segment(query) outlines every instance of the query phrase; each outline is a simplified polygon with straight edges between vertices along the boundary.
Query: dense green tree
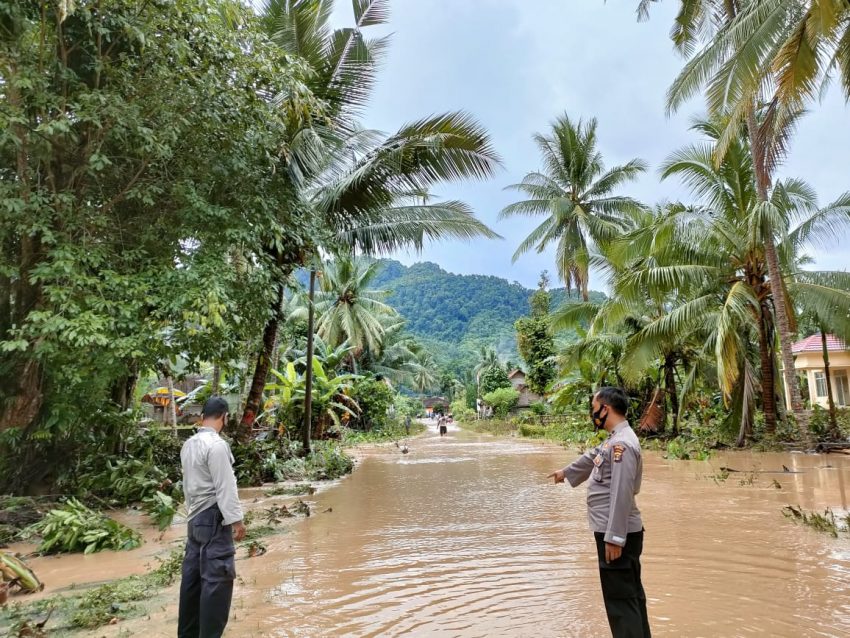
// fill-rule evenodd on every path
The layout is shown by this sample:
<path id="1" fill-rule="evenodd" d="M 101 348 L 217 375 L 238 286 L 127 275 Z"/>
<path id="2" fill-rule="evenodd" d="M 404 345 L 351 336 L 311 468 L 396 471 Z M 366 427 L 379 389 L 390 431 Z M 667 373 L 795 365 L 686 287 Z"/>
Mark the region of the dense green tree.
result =
<path id="1" fill-rule="evenodd" d="M 482 397 L 484 403 L 493 408 L 494 415 L 499 418 L 504 418 L 517 406 L 520 394 L 518 391 L 510 387 L 501 387 L 489 392 Z"/>
<path id="2" fill-rule="evenodd" d="M 296 115 L 291 130 L 292 145 L 299 152 L 290 156 L 290 171 L 298 203 L 322 222 L 316 241 L 335 253 L 379 254 L 402 248 L 421 249 L 427 239 L 486 237 L 498 236 L 475 217 L 467 205 L 457 201 L 431 201 L 429 190 L 437 183 L 460 179 L 489 177 L 500 162 L 484 129 L 464 113 L 439 114 L 403 126 L 394 134 L 387 137 L 360 128 L 357 115 L 367 104 L 385 40 L 368 40 L 361 30 L 384 23 L 389 13 L 387 0 L 353 0 L 355 26 L 334 30 L 328 25 L 334 3 L 321 0 L 268 0 L 261 15 L 268 33 L 283 53 L 297 58 L 312 71 L 304 85 L 327 106 L 319 117 L 304 117 L 301 108 L 292 108 L 285 99 L 282 103 L 285 112 Z M 242 419 L 243 426 L 251 423 L 258 407 L 281 316 L 277 306 L 273 304 Z"/>
<path id="3" fill-rule="evenodd" d="M 574 122 L 565 114 L 552 123 L 550 135 L 537 134 L 533 137 L 543 158 L 544 171 L 527 173 L 522 182 L 507 187 L 529 198 L 505 207 L 500 214 L 500 218 L 515 216 L 545 216 L 544 220 L 519 246 L 513 256 L 514 261 L 534 248 L 538 253 L 555 243 L 557 272 L 569 291 L 573 287 L 580 292 L 584 301 L 589 301 L 589 266 L 592 247 L 615 236 L 623 227 L 622 214 L 637 205 L 633 199 L 616 193 L 623 184 L 636 178 L 647 166 L 639 159 L 605 170 L 601 154 L 597 148 L 597 120 Z"/>
<path id="4" fill-rule="evenodd" d="M 519 352 L 526 364 L 527 380 L 529 388 L 535 393 L 542 395 L 546 393 L 550 384 L 556 376 L 555 356 L 556 352 L 549 313 L 550 300 L 548 291 L 541 287 L 532 296 L 530 301 L 531 309 L 531 315 L 518 320 L 515 325 L 517 333 L 517 343 Z"/>
<path id="5" fill-rule="evenodd" d="M 479 377 L 479 395 L 484 395 L 500 388 L 510 388 L 512 385 L 504 368 L 500 365 L 494 365 L 484 370 Z"/>
<path id="6" fill-rule="evenodd" d="M 2 349 L 0 429 L 47 427 L 40 440 L 63 435 L 113 401 L 127 408 L 136 377 L 179 353 L 195 367 L 205 358 L 227 358 L 255 333 L 261 313 L 248 312 L 256 303 L 266 304 L 269 275 L 276 266 L 257 245 L 273 239 L 289 261 L 314 235 L 307 218 L 294 206 L 280 174 L 280 151 L 286 151 L 280 114 L 264 96 L 289 94 L 299 84 L 301 68 L 281 58 L 255 27 L 253 13 L 234 2 L 143 3 L 126 0 L 103 9 L 99 3 L 5 3 L 0 11 L 0 208 L 0 345 Z M 243 25 L 236 30 L 226 14 Z"/>
<path id="7" fill-rule="evenodd" d="M 368 430 L 383 427 L 387 422 L 389 408 L 394 404 L 395 394 L 390 387 L 384 380 L 368 376 L 355 382 L 349 396 L 357 403 L 359 410 L 358 414 L 350 422 L 351 426 L 359 429 Z"/>
<path id="8" fill-rule="evenodd" d="M 812 32 L 806 33 L 803 5 L 795 0 L 765 2 L 689 0 L 683 3 L 673 34 L 677 45 L 690 58 L 668 92 L 668 110 L 674 111 L 700 90 L 704 89 L 711 115 L 724 118 L 725 126 L 714 148 L 714 164 L 719 165 L 732 144 L 736 142 L 743 127 L 748 137 L 758 202 L 761 237 L 774 304 L 775 321 L 779 338 L 783 373 L 792 409 L 801 428 L 806 431 L 808 416 L 803 404 L 799 380 L 795 373 L 792 343 L 796 320 L 793 307 L 786 294 L 777 246 L 782 226 L 781 212 L 772 203 L 770 193 L 776 169 L 784 158 L 792 132 L 802 113 L 799 100 L 788 95 L 812 90 L 811 81 L 820 66 L 812 63 L 820 43 L 808 38 L 824 28 L 833 36 L 838 33 L 849 9 L 828 1 L 829 9 L 816 17 L 826 20 Z M 783 32 L 792 36 L 788 46 L 775 34 Z M 776 86 L 785 99 L 770 96 Z"/>

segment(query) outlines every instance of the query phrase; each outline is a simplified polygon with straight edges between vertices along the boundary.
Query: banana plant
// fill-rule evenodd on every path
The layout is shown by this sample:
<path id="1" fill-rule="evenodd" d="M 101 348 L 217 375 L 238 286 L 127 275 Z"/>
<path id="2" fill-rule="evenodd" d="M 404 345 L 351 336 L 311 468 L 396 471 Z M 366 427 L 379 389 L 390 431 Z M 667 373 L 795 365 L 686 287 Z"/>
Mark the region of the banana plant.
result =
<path id="1" fill-rule="evenodd" d="M 319 358 L 313 360 L 313 372 L 312 407 L 315 435 L 318 439 L 330 424 L 340 426 L 351 417 L 356 417 L 360 411 L 359 405 L 350 395 L 354 384 L 362 376 L 351 374 L 334 375 L 331 370 L 330 375 Z M 302 420 L 306 386 L 304 372 L 299 373 L 295 362 L 288 362 L 283 371 L 271 370 L 277 382 L 265 385 L 269 397 L 265 405 L 266 418 L 272 418 L 277 422 L 300 424 Z"/>

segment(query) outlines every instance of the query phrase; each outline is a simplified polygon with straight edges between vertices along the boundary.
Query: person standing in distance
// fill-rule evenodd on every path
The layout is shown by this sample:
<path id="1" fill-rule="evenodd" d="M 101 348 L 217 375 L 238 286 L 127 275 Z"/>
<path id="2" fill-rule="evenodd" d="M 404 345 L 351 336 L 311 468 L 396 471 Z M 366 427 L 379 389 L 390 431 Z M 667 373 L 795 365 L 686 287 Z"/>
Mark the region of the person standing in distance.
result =
<path id="1" fill-rule="evenodd" d="M 642 477 L 642 458 L 639 440 L 626 419 L 629 403 L 627 395 L 621 388 L 603 387 L 592 398 L 592 420 L 597 429 L 604 429 L 610 434 L 602 444 L 588 451 L 567 467 L 549 475 L 557 484 L 567 480 L 573 488 L 590 479 L 587 491 L 588 519 L 596 541 L 602 592 L 610 628 L 614 638 L 650 638 L 651 634 L 646 607 L 646 596 L 642 585 L 640 558 L 643 546 L 644 530 L 640 513 L 635 503 L 635 497 L 640 489 Z"/>
<path id="2" fill-rule="evenodd" d="M 201 426 L 196 434 L 185 442 L 181 451 L 184 496 L 188 513 L 188 530 L 179 601 L 178 638 L 220 638 L 228 621 L 235 576 L 235 541 L 241 541 L 246 533 L 232 465 L 234 460 L 227 442 L 219 436 L 227 421 L 229 406 L 223 398 L 213 395 L 203 406 Z"/>

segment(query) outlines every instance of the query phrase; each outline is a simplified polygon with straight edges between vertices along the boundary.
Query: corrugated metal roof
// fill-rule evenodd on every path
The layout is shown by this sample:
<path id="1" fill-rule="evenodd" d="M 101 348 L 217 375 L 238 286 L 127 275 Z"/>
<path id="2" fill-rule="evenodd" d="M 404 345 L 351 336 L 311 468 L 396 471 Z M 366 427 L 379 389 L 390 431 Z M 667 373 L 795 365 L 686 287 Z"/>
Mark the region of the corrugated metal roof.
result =
<path id="1" fill-rule="evenodd" d="M 814 334 L 792 345 L 792 352 L 795 354 L 806 352 L 822 352 L 822 340 L 820 334 Z M 843 340 L 834 335 L 828 334 L 826 336 L 828 351 L 844 351 L 848 350 Z"/>

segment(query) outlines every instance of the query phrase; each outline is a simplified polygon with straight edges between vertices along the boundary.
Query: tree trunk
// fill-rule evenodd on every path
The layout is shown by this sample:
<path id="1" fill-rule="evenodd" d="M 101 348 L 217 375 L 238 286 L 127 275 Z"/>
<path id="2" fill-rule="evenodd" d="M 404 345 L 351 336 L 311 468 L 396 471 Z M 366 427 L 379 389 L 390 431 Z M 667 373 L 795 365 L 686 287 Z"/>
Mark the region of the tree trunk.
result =
<path id="1" fill-rule="evenodd" d="M 172 427 L 173 435 L 176 437 L 178 433 L 177 428 L 176 399 L 174 393 L 174 389 L 173 378 L 170 373 L 166 377 L 169 396 L 169 415 Z"/>
<path id="2" fill-rule="evenodd" d="M 316 271 L 313 267 L 310 272 L 310 277 L 308 301 L 307 351 L 306 356 L 305 385 L 304 418 L 302 429 L 302 446 L 305 456 L 311 452 L 312 395 L 313 369 L 313 348 L 315 323 L 314 304 L 314 298 Z"/>
<path id="3" fill-rule="evenodd" d="M 116 380 L 113 384 L 111 395 L 112 395 L 112 401 L 120 410 L 125 411 L 132 407 L 135 390 L 138 379 L 138 366 L 134 363 L 130 363 L 126 373 Z"/>
<path id="4" fill-rule="evenodd" d="M 777 413 L 776 401 L 773 339 L 771 339 L 768 324 L 770 320 L 770 310 L 766 302 L 761 305 L 761 315 L 758 326 L 761 380 L 763 399 L 763 410 L 765 418 L 765 432 L 771 435 L 776 433 Z"/>
<path id="5" fill-rule="evenodd" d="M 247 399 L 237 432 L 237 439 L 246 440 L 250 434 L 252 427 L 257 416 L 260 411 L 262 398 L 270 368 L 280 322 L 280 312 L 284 296 L 284 285 L 279 283 L 277 294 L 274 301 L 271 315 L 265 327 L 261 346 Z"/>
<path id="6" fill-rule="evenodd" d="M 672 430 L 674 435 L 678 435 L 679 431 L 679 407 L 677 389 L 675 378 L 675 358 L 666 355 L 664 364 L 665 376 L 665 389 L 669 397 L 672 423 Z"/>
<path id="7" fill-rule="evenodd" d="M 791 407 L 801 431 L 808 437 L 808 417 L 804 408 L 799 382 L 795 371 L 792 347 L 792 333 L 786 295 L 772 228 L 763 228 L 764 250 L 776 318 L 776 325 L 780 338 L 780 349 L 783 366 L 784 379 L 788 390 Z M 764 163 L 764 148 L 758 144 L 758 132 L 753 105 L 747 115 L 747 126 L 750 143 L 750 147 L 755 173 L 758 199 L 760 203 L 767 202 L 771 176 L 767 174 Z"/>
<path id="8" fill-rule="evenodd" d="M 28 428 L 36 419 L 41 409 L 43 401 L 43 377 L 41 365 L 33 358 L 27 358 L 19 368 L 20 372 L 14 377 L 15 387 L 10 400 L 6 402 L 0 414 L 0 432 L 13 428 Z"/>
<path id="9" fill-rule="evenodd" d="M 840 431 L 837 423 L 836 408 L 834 402 L 831 380 L 830 367 L 827 342 L 827 336 L 822 325 L 820 331 L 822 347 L 822 353 L 824 364 L 824 371 L 825 381 L 827 388 L 828 406 L 829 410 L 830 434 L 834 436 L 837 434 L 840 438 Z"/>
<path id="10" fill-rule="evenodd" d="M 212 386 L 211 384 L 212 395 L 218 395 L 220 391 L 221 379 L 221 368 L 218 362 L 213 364 Z"/>

